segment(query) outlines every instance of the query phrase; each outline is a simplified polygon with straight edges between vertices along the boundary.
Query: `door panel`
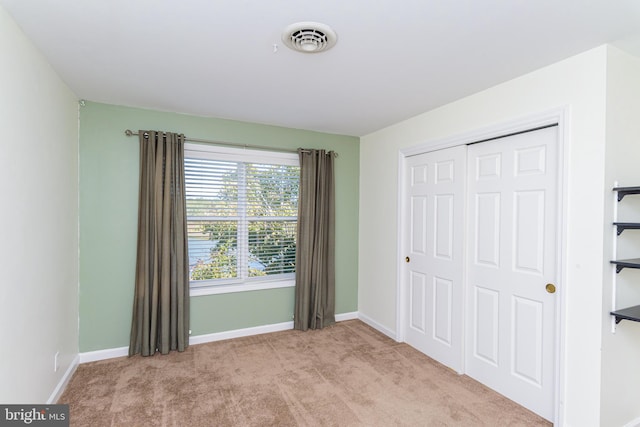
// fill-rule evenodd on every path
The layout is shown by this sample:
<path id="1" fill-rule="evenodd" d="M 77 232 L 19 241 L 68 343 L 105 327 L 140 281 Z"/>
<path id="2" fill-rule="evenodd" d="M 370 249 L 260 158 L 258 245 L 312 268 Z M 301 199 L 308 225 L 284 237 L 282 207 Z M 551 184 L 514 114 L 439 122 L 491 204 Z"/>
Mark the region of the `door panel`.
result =
<path id="1" fill-rule="evenodd" d="M 434 277 L 434 282 L 433 291 L 434 291 L 432 312 L 434 315 L 434 339 L 438 340 L 442 343 L 448 346 L 452 346 L 452 329 L 451 331 L 452 321 L 451 317 L 453 301 L 452 300 L 453 282 L 444 278 Z"/>
<path id="2" fill-rule="evenodd" d="M 426 220 L 427 198 L 424 196 L 411 196 L 411 214 L 410 229 L 411 253 L 415 254 L 426 255 Z"/>
<path id="3" fill-rule="evenodd" d="M 475 357 L 488 363 L 494 366 L 498 366 L 499 320 L 498 312 L 499 302 L 499 293 L 492 289 L 487 289 L 477 285 L 474 290 L 475 291 L 474 308 L 474 317 L 475 321 L 474 328 L 474 341 L 473 345 Z"/>
<path id="4" fill-rule="evenodd" d="M 486 193 L 476 195 L 476 205 L 475 228 L 477 230 L 475 242 L 475 255 L 474 257 L 476 264 L 480 264 L 497 267 L 499 264 L 500 242 L 500 193 Z"/>
<path id="5" fill-rule="evenodd" d="M 544 249 L 544 227 L 545 196 L 544 191 L 526 191 L 514 193 L 515 218 L 514 269 L 524 272 L 528 272 L 539 275 L 543 274 Z"/>
<path id="6" fill-rule="evenodd" d="M 435 205 L 434 212 L 435 212 L 434 225 L 435 236 L 434 241 L 435 245 L 434 252 L 434 256 L 444 260 L 451 261 L 453 257 L 453 233 L 454 211 L 454 195 L 450 194 L 444 195 L 435 195 L 434 200 Z"/>
<path id="7" fill-rule="evenodd" d="M 534 301 L 519 297 L 513 297 L 512 310 L 513 315 L 512 358 L 513 373 L 522 379 L 529 382 L 538 387 L 542 387 L 542 374 L 543 368 L 542 349 L 543 305 L 538 301 Z"/>
<path id="8" fill-rule="evenodd" d="M 410 321 L 411 328 L 419 334 L 423 334 L 426 332 L 425 327 L 425 304 L 426 300 L 425 296 L 426 280 L 426 276 L 423 274 L 415 272 L 411 272 L 410 283 L 410 300 L 411 308 L 410 315 L 411 323 Z"/>
<path id="9" fill-rule="evenodd" d="M 405 341 L 434 359 L 459 372 L 463 370 L 463 311 L 464 291 L 463 287 L 464 253 L 464 191 L 466 172 L 466 147 L 462 146 L 407 158 L 405 182 L 407 204 L 404 209 L 408 216 L 404 222 L 409 225 L 404 240 L 408 244 L 404 251 L 409 258 L 403 273 L 405 290 L 404 312 L 407 317 L 403 320 Z"/>
<path id="10" fill-rule="evenodd" d="M 555 294 L 546 293 L 545 284 L 556 281 L 557 215 L 557 157 L 555 153 L 557 145 L 557 128 L 553 127 L 468 146 L 468 235 L 471 242 L 467 264 L 468 306 L 471 311 L 467 317 L 467 345 L 474 350 L 465 355 L 465 371 L 470 376 L 548 419 L 552 419 L 554 410 Z"/>

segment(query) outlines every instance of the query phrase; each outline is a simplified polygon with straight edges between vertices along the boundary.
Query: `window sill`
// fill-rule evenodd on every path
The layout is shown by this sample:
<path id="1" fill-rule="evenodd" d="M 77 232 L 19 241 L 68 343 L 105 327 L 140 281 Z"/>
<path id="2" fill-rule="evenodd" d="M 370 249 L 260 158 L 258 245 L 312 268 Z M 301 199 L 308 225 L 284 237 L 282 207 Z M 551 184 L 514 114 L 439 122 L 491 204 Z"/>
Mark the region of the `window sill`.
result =
<path id="1" fill-rule="evenodd" d="M 210 295 L 243 292 L 291 287 L 295 286 L 295 279 L 286 279 L 284 280 L 262 281 L 258 281 L 246 283 L 232 284 L 225 284 L 205 286 L 190 287 L 190 296 L 192 297 Z"/>

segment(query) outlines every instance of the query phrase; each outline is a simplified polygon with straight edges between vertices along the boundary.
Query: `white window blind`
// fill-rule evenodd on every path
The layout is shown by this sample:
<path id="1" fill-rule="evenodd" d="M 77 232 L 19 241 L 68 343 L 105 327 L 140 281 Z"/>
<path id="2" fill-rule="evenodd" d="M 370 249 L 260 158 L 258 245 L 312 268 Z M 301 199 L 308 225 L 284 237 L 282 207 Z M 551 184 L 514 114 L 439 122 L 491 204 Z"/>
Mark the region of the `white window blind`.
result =
<path id="1" fill-rule="evenodd" d="M 268 155 L 252 152 L 248 154 L 241 150 L 225 149 L 221 152 L 201 147 L 193 150 L 185 149 L 185 166 L 186 198 L 190 276 L 192 286 L 209 286 L 219 284 L 245 283 L 249 281 L 269 280 L 293 277 L 295 272 L 295 246 L 298 200 L 299 168 L 295 154 Z"/>

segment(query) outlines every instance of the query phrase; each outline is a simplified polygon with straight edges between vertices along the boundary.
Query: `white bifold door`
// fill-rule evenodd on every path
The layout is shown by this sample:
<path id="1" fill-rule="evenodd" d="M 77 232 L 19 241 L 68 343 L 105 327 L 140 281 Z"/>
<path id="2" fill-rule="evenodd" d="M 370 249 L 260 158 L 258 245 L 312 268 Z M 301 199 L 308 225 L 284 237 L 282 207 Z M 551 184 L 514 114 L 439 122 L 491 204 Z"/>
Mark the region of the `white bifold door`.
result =
<path id="1" fill-rule="evenodd" d="M 557 208 L 557 127 L 551 127 L 480 143 L 427 153 L 407 158 L 405 184 L 405 231 L 406 269 L 403 274 L 404 314 L 404 341 L 440 362 L 479 381 L 549 420 L 554 416 L 555 369 L 557 249 L 558 245 Z"/>
<path id="2" fill-rule="evenodd" d="M 553 419 L 555 385 L 554 380 L 556 307 L 557 247 L 558 237 L 557 216 L 557 126 L 468 146 L 468 253 L 467 276 L 468 289 L 465 373 L 546 418 Z"/>
<path id="3" fill-rule="evenodd" d="M 406 225 L 405 251 L 406 255 L 404 325 L 404 338 L 407 343 L 440 362 L 459 372 L 463 370 L 463 312 L 464 284 L 463 280 L 464 236 L 464 215 L 466 168 L 466 146 L 462 146 L 423 154 L 407 158 L 405 183 L 406 187 L 405 201 Z"/>

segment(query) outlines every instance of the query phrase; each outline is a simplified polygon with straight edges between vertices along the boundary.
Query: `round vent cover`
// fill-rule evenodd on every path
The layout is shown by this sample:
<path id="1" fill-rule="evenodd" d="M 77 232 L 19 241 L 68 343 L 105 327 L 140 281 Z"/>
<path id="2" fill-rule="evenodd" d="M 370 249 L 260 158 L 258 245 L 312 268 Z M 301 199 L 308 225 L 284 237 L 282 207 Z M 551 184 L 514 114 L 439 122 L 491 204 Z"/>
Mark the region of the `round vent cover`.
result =
<path id="1" fill-rule="evenodd" d="M 286 27 L 282 35 L 283 42 L 290 48 L 297 51 L 305 53 L 316 53 L 328 50 L 335 45 L 337 38 L 336 33 L 328 26 L 324 24 L 313 22 L 301 22 L 290 25 Z"/>

